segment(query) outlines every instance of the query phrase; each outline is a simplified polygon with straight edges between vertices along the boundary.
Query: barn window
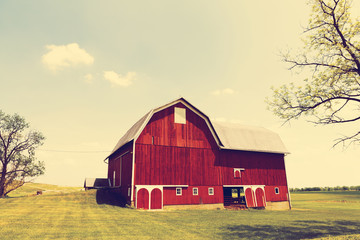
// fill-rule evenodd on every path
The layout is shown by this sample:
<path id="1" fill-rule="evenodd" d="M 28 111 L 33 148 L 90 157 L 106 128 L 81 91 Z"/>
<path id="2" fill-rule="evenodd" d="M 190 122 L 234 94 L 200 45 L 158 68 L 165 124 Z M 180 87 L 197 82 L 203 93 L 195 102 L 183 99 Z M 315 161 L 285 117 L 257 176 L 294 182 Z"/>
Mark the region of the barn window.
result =
<path id="1" fill-rule="evenodd" d="M 182 124 L 186 124 L 186 109 L 184 108 L 179 108 L 175 107 L 174 113 L 175 119 L 174 117 L 174 122 L 177 123 Z"/>
<path id="2" fill-rule="evenodd" d="M 275 187 L 275 194 L 279 194 L 279 188 L 277 187 Z"/>
<path id="3" fill-rule="evenodd" d="M 182 188 L 176 188 L 176 194 L 177 196 L 181 196 L 182 194 Z"/>
<path id="4" fill-rule="evenodd" d="M 214 195 L 214 188 L 210 187 L 212 188 L 208 188 L 208 194 L 210 195 Z"/>
<path id="5" fill-rule="evenodd" d="M 198 188 L 193 188 L 193 195 L 198 195 Z"/>
<path id="6" fill-rule="evenodd" d="M 234 168 L 234 178 L 241 178 L 241 171 L 246 170 L 243 168 Z"/>

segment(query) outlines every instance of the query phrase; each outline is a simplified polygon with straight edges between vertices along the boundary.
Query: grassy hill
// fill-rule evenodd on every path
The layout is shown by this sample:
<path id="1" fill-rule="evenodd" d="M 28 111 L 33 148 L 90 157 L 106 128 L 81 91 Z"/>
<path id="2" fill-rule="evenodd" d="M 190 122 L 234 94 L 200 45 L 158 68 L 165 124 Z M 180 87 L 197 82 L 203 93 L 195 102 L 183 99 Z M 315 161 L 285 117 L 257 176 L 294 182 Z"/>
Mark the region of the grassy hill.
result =
<path id="1" fill-rule="evenodd" d="M 332 239 L 360 239 L 360 192 L 326 192 L 296 193 L 292 194 L 293 211 L 284 211 L 248 210 L 243 211 L 211 210 L 142 211 L 97 203 L 98 196 L 96 191 L 79 191 L 79 188 L 64 188 L 56 186 L 36 184 L 26 186 L 11 197 L 0 200 L 0 219 L 1 239 L 159 239 L 311 239 L 315 238 Z M 44 191 L 43 195 L 33 196 L 34 190 L 40 189 Z"/>
<path id="2" fill-rule="evenodd" d="M 9 194 L 9 197 L 17 197 L 32 196 L 37 194 L 37 191 L 41 191 L 43 194 L 66 193 L 79 191 L 83 188 L 79 187 L 67 187 L 54 185 L 37 183 L 27 183 L 23 186 L 15 190 Z"/>

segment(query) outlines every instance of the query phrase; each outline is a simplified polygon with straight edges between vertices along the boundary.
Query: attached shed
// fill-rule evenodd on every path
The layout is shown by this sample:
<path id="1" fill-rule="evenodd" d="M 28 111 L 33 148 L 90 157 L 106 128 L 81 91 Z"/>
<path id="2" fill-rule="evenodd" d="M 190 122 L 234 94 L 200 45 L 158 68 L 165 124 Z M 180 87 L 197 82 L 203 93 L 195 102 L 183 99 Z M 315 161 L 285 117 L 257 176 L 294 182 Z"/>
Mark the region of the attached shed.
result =
<path id="1" fill-rule="evenodd" d="M 110 188 L 111 186 L 110 180 L 107 178 L 86 178 L 84 182 L 84 186 L 85 190 L 94 189 Z"/>
<path id="2" fill-rule="evenodd" d="M 128 203 L 139 209 L 159 209 L 175 207 L 214 207 L 235 206 L 247 208 L 290 208 L 290 201 L 286 177 L 284 157 L 288 152 L 278 134 L 264 128 L 225 123 L 212 122 L 207 116 L 183 98 L 181 98 L 153 110 L 146 114 L 128 130 L 118 142 L 108 157 L 108 176 L 111 186 L 123 195 Z"/>

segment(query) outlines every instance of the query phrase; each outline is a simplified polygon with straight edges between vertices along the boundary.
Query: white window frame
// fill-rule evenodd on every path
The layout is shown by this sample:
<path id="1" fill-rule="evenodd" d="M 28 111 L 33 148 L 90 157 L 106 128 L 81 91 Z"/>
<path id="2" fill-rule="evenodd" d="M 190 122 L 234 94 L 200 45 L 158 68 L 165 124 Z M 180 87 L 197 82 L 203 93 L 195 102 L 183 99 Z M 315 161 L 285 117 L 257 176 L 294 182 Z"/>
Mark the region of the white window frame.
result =
<path id="1" fill-rule="evenodd" d="M 193 195 L 197 196 L 198 194 L 198 189 L 199 188 L 195 187 L 191 190 L 193 190 Z"/>
<path id="2" fill-rule="evenodd" d="M 182 194 L 182 188 L 176 188 L 176 196 L 181 196 Z M 178 192 L 179 189 L 179 194 Z"/>
<path id="3" fill-rule="evenodd" d="M 113 170 L 113 187 L 117 186 L 116 185 L 116 181 L 115 183 L 116 179 L 116 172 L 117 171 Z"/>
<path id="4" fill-rule="evenodd" d="M 209 187 L 208 190 L 208 194 L 210 195 L 214 195 L 214 188 L 213 187 Z"/>
<path id="5" fill-rule="evenodd" d="M 244 171 L 246 169 L 242 168 L 236 168 L 232 169 L 234 170 L 234 178 L 236 178 L 236 172 L 239 172 L 239 178 L 241 178 L 241 171 Z"/>
<path id="6" fill-rule="evenodd" d="M 280 192 L 278 187 L 275 187 L 275 194 L 279 194 Z"/>
<path id="7" fill-rule="evenodd" d="M 177 123 L 182 124 L 186 124 L 186 110 L 185 108 L 181 108 L 175 107 L 174 110 L 174 122 Z"/>

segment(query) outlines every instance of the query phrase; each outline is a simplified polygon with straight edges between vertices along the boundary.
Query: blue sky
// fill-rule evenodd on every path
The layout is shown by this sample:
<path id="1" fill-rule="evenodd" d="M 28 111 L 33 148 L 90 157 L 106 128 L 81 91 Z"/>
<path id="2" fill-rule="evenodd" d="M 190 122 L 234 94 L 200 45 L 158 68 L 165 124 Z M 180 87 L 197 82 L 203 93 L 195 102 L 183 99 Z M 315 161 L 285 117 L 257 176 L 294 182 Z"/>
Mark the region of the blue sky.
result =
<path id="1" fill-rule="evenodd" d="M 281 127 L 281 120 L 266 109 L 265 97 L 271 96 L 270 87 L 301 80 L 303 76 L 288 71 L 277 55 L 281 49 L 301 47 L 302 26 L 306 26 L 310 10 L 304 1 L 158 1 L 0 1 L 0 109 L 9 114 L 18 113 L 26 118 L 34 128 L 42 132 L 46 137 L 45 143 L 37 153 L 38 159 L 44 161 L 47 169 L 46 174 L 35 181 L 63 185 L 82 185 L 84 177 L 105 177 L 107 165 L 102 162 L 121 136 L 143 115 L 151 109 L 183 96 L 212 119 L 266 127 L 279 133 L 291 153 L 286 158 L 289 187 L 316 186 L 357 185 L 359 181 L 357 170 L 360 166 L 358 159 L 360 148 L 351 147 L 345 151 L 340 147 L 331 149 L 334 139 L 352 130 L 355 126 L 327 127 L 315 127 L 303 120 Z M 359 16 L 359 3 L 354 3 L 354 15 Z"/>

